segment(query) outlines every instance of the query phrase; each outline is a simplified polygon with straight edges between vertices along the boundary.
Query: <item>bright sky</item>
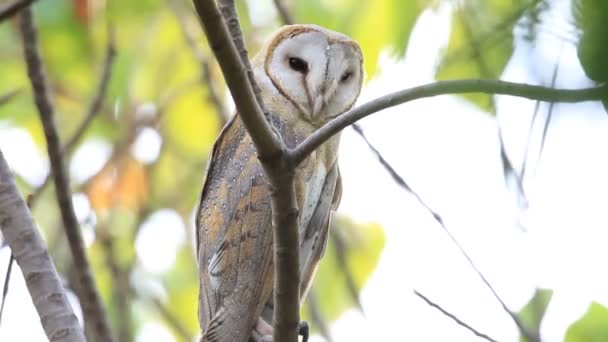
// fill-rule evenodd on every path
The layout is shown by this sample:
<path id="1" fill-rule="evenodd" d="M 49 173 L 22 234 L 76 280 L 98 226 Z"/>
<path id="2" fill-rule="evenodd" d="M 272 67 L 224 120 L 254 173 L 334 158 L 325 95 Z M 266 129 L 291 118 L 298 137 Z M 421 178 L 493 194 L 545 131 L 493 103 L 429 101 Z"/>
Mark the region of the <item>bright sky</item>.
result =
<path id="1" fill-rule="evenodd" d="M 583 314 L 592 299 L 608 305 L 608 275 L 605 270 L 608 215 L 605 209 L 608 204 L 608 160 L 604 155 L 608 148 L 607 117 L 600 104 L 555 105 L 554 117 L 540 162 L 536 164 L 541 123 L 537 125 L 529 156 L 530 162 L 525 187 L 529 203 L 521 212 L 513 194 L 505 189 L 498 153 L 497 121 L 460 98 L 445 96 L 408 103 L 363 120 L 361 124 L 370 139 L 404 178 L 443 218 L 448 227 L 509 306 L 516 312 L 527 302 L 537 286 L 555 289 L 554 295 L 541 329 L 544 342 L 561 341 L 568 325 Z M 343 133 L 340 154 L 344 191 L 340 211 L 360 222 L 380 222 L 386 230 L 387 240 L 379 265 L 361 295 L 365 315 L 350 310 L 330 327 L 335 341 L 481 341 L 473 335 L 421 301 L 412 291 L 416 289 L 479 330 L 500 341 L 519 341 L 516 328 L 443 230 L 415 200 L 398 188 L 357 135 L 350 128 Z M 392 91 L 433 81 L 438 52 L 447 42 L 449 31 L 449 8 L 444 6 L 437 12 L 424 12 L 413 34 L 406 57 L 398 62 L 384 56 L 379 75 L 370 82 L 362 94 L 361 103 Z M 536 47 L 517 39 L 515 53 L 503 75 L 505 80 L 547 84 L 551 80 L 552 65 L 560 58 L 558 86 L 572 88 L 589 86 L 577 59 L 575 47 L 552 32 L 544 32 Z M 171 241 L 154 239 L 156 228 L 170 224 L 190 229 L 172 210 L 163 210 L 148 218 L 136 242 L 137 254 L 146 270 L 152 274 L 169 268 L 176 249 L 185 242 L 186 233 Z M 0 332 L 0 340 L 45 341 L 42 329 L 33 322 L 38 320 L 19 272 L 11 278 L 11 290 Z M 25 131 L 0 125 L 0 145 L 11 166 L 30 183 L 39 184 L 49 167 Z M 504 131 L 508 153 L 517 166 L 521 165 L 534 106 L 534 102 L 508 97 L 497 97 L 499 122 Z M 109 154 L 109 146 L 101 141 L 92 141 L 85 144 L 75 156 L 71 170 L 72 176 L 85 178 L 101 166 Z M 159 145 L 158 134 L 144 131 L 132 151 L 143 162 L 153 161 Z M 161 325 L 151 324 L 144 327 L 138 340 L 172 341 L 172 337 Z M 552 16 L 551 24 L 566 24 L 567 1 L 560 1 Z M 0 279 L 4 278 L 9 253 L 6 249 L 0 252 Z M 84 212 L 89 210 L 85 198 L 76 195 L 77 208 Z M 543 105 L 539 116 L 544 119 L 548 107 Z"/>

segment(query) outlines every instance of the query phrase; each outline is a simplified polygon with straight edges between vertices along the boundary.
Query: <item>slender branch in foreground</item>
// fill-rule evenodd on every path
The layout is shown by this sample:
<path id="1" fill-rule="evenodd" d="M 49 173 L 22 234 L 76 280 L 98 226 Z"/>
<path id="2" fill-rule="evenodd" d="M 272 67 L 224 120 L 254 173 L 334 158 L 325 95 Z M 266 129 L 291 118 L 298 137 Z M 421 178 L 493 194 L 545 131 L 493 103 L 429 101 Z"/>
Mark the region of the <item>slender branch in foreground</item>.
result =
<path id="1" fill-rule="evenodd" d="M 346 254 L 348 248 L 344 240 L 343 233 L 339 231 L 340 226 L 334 226 L 330 230 L 330 237 L 331 241 L 334 245 L 336 254 L 336 260 L 338 264 L 338 268 L 344 275 L 348 293 L 358 310 L 362 313 L 364 313 L 363 307 L 361 303 L 358 290 L 354 280 L 354 276 L 349 266 Z"/>
<path id="2" fill-rule="evenodd" d="M 307 295 L 306 302 L 308 306 L 311 319 L 312 323 L 314 323 L 320 334 L 327 342 L 334 342 L 325 318 L 322 313 L 320 309 L 319 301 L 317 297 L 315 288 L 311 287 Z"/>
<path id="3" fill-rule="evenodd" d="M 248 56 L 248 52 L 244 40 L 235 5 L 235 0 L 218 0 L 219 8 L 226 24 L 234 45 L 241 60 L 241 62 L 244 67 L 248 78 L 258 104 L 263 112 L 265 113 L 264 104 L 261 98 L 261 91 L 255 80 Z"/>
<path id="4" fill-rule="evenodd" d="M 0 6 L 0 23 L 5 20 L 10 18 L 17 14 L 19 11 L 31 5 L 35 0 L 16 0 L 10 3 Z"/>
<path id="5" fill-rule="evenodd" d="M 21 89 L 19 88 L 12 90 L 0 95 L 0 106 L 1 106 L 7 103 L 21 93 Z"/>
<path id="6" fill-rule="evenodd" d="M 397 172 L 370 143 L 365 135 L 361 135 L 366 143 L 367 143 L 369 148 L 375 153 L 378 158 L 380 163 L 389 173 L 395 182 L 403 189 L 415 197 L 418 202 L 428 211 L 439 224 L 458 248 L 461 253 L 465 258 L 473 269 L 488 288 L 504 310 L 512 319 L 518 327 L 521 333 L 529 339 L 527 340 L 534 342 L 539 341 L 534 336 L 514 312 L 511 311 L 495 290 L 491 284 L 477 267 L 466 251 L 449 230 L 443 221 L 440 215 L 435 211 L 422 199 L 418 193 L 413 190 Z M 354 126 L 355 130 L 362 132 L 361 128 L 357 126 Z"/>
<path id="7" fill-rule="evenodd" d="M 46 334 L 50 341 L 85 341 L 84 335 L 65 292 L 49 254 L 23 198 L 20 196 L 13 177 L 1 151 L 0 152 L 0 230 L 10 246 L 15 259 L 21 268 L 28 289 Z"/>
<path id="8" fill-rule="evenodd" d="M 288 9 L 282 0 L 274 0 L 275 8 L 276 8 L 280 18 L 282 22 L 286 25 L 290 25 L 294 23 L 294 21 Z"/>
<path id="9" fill-rule="evenodd" d="M 480 93 L 508 95 L 549 102 L 566 102 L 571 103 L 597 100 L 608 93 L 608 85 L 598 87 L 579 89 L 557 89 L 525 84 L 493 80 L 484 80 L 470 79 L 468 80 L 460 80 L 440 81 L 395 92 L 380 97 L 348 111 L 327 123 L 307 138 L 290 153 L 293 163 L 298 165 L 313 151 L 332 136 L 361 119 L 384 109 L 415 100 L 441 95 L 471 93 Z"/>
<path id="10" fill-rule="evenodd" d="M 6 300 L 8 293 L 9 288 L 10 276 L 12 271 L 12 267 L 14 262 L 14 255 L 11 253 L 5 276 L 4 285 L 3 283 L 2 300 L 0 306 L 0 324 L 1 324 L 5 306 Z"/>
<path id="11" fill-rule="evenodd" d="M 249 80 L 247 68 L 243 65 L 240 55 L 232 41 L 231 35 L 216 5 L 214 0 L 194 0 L 194 5 L 200 18 L 209 43 L 216 57 L 229 88 L 239 114 L 245 127 L 250 134 L 261 160 L 266 160 L 274 158 L 282 153 L 282 146 L 265 119 L 263 111 L 255 95 L 254 90 Z"/>
<path id="12" fill-rule="evenodd" d="M 273 231 L 274 279 L 273 340 L 285 342 L 297 341 L 299 320 L 300 273 L 292 270 L 299 270 L 298 213 L 293 182 L 295 165 L 291 164 L 286 150 L 281 140 L 277 137 L 265 118 L 262 103 L 259 98 L 244 45 L 233 0 L 221 0 L 223 15 L 219 11 L 214 0 L 194 0 L 194 5 L 201 20 L 209 43 L 219 63 L 242 121 L 251 138 L 270 184 Z M 222 19 L 222 15 L 228 21 L 230 32 Z M 240 47 L 237 51 L 235 44 Z"/>
<path id="13" fill-rule="evenodd" d="M 459 325 L 470 331 L 477 336 L 488 341 L 493 342 L 498 342 L 494 339 L 485 334 L 480 332 L 474 328 L 446 310 L 439 305 L 435 303 L 419 292 L 415 290 L 414 291 L 415 294 L 422 299 L 430 306 L 438 310 L 445 315 L 450 318 L 454 321 Z"/>
<path id="14" fill-rule="evenodd" d="M 107 91 L 111 75 L 112 67 L 116 54 L 115 39 L 113 29 L 108 29 L 108 41 L 105 54 L 104 61 L 98 85 L 94 96 L 88 108 L 84 118 L 78 126 L 73 134 L 64 145 L 61 150 L 64 157 L 70 154 L 84 135 L 96 116 L 101 110 Z M 46 177 L 41 185 L 35 189 L 31 196 L 30 202 L 33 207 L 46 187 L 47 187 L 51 180 L 51 172 Z"/>
<path id="15" fill-rule="evenodd" d="M 201 83 L 206 87 L 208 100 L 215 108 L 221 121 L 221 126 L 224 126 L 229 116 L 227 111 L 221 100 L 220 93 L 212 79 L 209 59 L 199 47 L 196 41 L 186 24 L 186 18 L 179 2 L 175 0 L 168 0 L 167 2 L 175 15 L 183 36 L 187 44 L 191 50 L 200 67 L 201 77 L 200 75 Z"/>
<path id="16" fill-rule="evenodd" d="M 36 105 L 38 109 L 47 143 L 47 147 L 60 211 L 76 270 L 78 274 L 78 289 L 77 293 L 82 306 L 86 321 L 101 341 L 114 341 L 108 322 L 106 312 L 96 287 L 87 257 L 79 224 L 73 206 L 67 173 L 65 168 L 62 151 L 54 116 L 54 109 L 48 94 L 44 70 L 38 46 L 38 41 L 36 29 L 34 25 L 31 9 L 22 10 L 20 18 L 20 27 L 23 43 L 25 59 Z"/>

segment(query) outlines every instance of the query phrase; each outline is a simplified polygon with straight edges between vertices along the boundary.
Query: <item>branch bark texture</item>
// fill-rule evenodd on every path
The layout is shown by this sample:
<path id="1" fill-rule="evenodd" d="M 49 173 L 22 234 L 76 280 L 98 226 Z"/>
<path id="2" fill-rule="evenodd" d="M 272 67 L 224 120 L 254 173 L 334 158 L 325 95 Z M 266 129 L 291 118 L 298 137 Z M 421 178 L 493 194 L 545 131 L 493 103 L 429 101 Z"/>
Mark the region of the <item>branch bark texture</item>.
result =
<path id="1" fill-rule="evenodd" d="M 20 26 L 28 75 L 32 86 L 35 102 L 38 109 L 47 143 L 47 147 L 56 191 L 56 195 L 62 219 L 78 276 L 78 284 L 74 284 L 83 309 L 87 328 L 90 327 L 99 341 L 114 341 L 105 310 L 97 290 L 87 257 L 82 236 L 72 203 L 69 182 L 62 155 L 62 151 L 54 116 L 54 110 L 48 92 L 42 60 L 38 48 L 38 40 L 31 9 L 23 10 L 20 19 Z"/>
<path id="2" fill-rule="evenodd" d="M 45 332 L 50 341 L 57 342 L 78 342 L 85 341 L 83 332 L 73 311 L 46 247 L 37 229 L 25 202 L 19 194 L 15 181 L 1 151 L 0 152 L 0 230 L 7 241 L 15 258 L 21 269 L 29 291 Z"/>

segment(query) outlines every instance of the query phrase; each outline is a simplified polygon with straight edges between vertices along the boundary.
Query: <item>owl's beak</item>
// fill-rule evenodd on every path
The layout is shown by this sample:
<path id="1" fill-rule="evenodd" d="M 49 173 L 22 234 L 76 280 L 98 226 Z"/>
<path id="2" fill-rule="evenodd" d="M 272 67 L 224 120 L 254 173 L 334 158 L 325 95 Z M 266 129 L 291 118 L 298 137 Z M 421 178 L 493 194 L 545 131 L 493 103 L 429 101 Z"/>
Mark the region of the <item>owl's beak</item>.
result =
<path id="1" fill-rule="evenodd" d="M 325 107 L 336 90 L 338 85 L 338 79 L 326 78 L 321 85 L 314 93 L 311 103 L 311 120 L 316 121 L 323 118 L 321 118 L 322 112 Z"/>

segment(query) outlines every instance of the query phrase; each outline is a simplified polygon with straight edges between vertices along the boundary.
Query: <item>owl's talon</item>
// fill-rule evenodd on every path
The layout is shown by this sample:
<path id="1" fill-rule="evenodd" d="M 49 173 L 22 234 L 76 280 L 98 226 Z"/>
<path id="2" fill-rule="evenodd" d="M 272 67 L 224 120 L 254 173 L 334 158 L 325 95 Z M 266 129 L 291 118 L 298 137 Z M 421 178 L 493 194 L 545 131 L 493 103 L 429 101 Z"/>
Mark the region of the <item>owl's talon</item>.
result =
<path id="1" fill-rule="evenodd" d="M 302 336 L 302 342 L 307 342 L 309 337 L 309 325 L 307 321 L 300 321 L 299 325 L 298 326 L 298 335 Z"/>

